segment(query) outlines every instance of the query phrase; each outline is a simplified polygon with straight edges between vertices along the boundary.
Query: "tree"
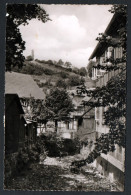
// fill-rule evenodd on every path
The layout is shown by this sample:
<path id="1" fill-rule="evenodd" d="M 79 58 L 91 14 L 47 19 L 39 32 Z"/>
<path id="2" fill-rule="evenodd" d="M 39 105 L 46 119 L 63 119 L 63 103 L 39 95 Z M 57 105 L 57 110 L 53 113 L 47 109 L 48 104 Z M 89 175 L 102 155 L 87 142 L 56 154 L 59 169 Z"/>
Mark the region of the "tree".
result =
<path id="1" fill-rule="evenodd" d="M 77 74 L 79 74 L 79 68 L 75 67 L 73 67 L 72 71 Z"/>
<path id="2" fill-rule="evenodd" d="M 70 112 L 74 111 L 73 110 L 73 106 L 72 101 L 65 89 L 54 88 L 56 89 L 51 90 L 50 94 L 46 96 L 45 103 L 46 108 L 48 109 L 49 113 L 51 113 L 51 120 L 52 118 L 55 122 L 55 130 L 57 133 L 57 129 L 58 121 L 67 121 L 69 120 L 69 116 Z"/>
<path id="3" fill-rule="evenodd" d="M 20 69 L 23 65 L 24 59 L 25 59 L 23 55 L 23 50 L 25 50 L 25 41 L 22 40 L 22 37 L 19 28 L 20 25 L 27 25 L 29 20 L 35 18 L 42 21 L 44 23 L 48 21 L 49 19 L 49 17 L 45 10 L 40 7 L 39 5 L 33 4 L 7 4 L 6 24 L 6 71 L 11 70 L 11 67 L 18 66 Z"/>
<path id="4" fill-rule="evenodd" d="M 73 65 L 69 62 L 65 62 L 65 67 L 67 68 L 71 68 L 72 66 Z"/>
<path id="5" fill-rule="evenodd" d="M 43 124 L 45 125 L 45 129 L 46 129 L 46 125 L 49 120 L 51 117 L 52 116 L 50 112 L 46 106 L 45 107 L 44 100 L 41 100 L 35 99 L 32 97 L 28 98 L 21 98 L 22 103 L 23 102 L 26 102 L 27 108 L 25 108 L 25 117 L 32 120 L 32 119 L 38 122 L 39 124 L 40 122 L 40 127 L 42 123 Z M 28 110 L 28 105 L 31 108 L 29 109 Z"/>
<path id="6" fill-rule="evenodd" d="M 59 79 L 58 81 L 57 79 L 56 86 L 57 87 L 66 89 L 67 85 L 65 81 L 63 79 Z"/>
<path id="7" fill-rule="evenodd" d="M 69 78 L 68 83 L 69 86 L 77 86 L 81 84 L 80 81 L 81 81 L 79 77 L 77 76 L 73 76 Z"/>
<path id="8" fill-rule="evenodd" d="M 54 65 L 54 64 L 52 60 L 49 60 L 45 62 L 50 65 Z"/>
<path id="9" fill-rule="evenodd" d="M 69 75 L 67 75 L 69 74 L 61 71 L 60 74 L 60 76 L 64 79 L 68 78 Z"/>
<path id="10" fill-rule="evenodd" d="M 64 62 L 60 59 L 57 63 L 58 66 L 63 66 Z"/>
<path id="11" fill-rule="evenodd" d="M 28 61 L 32 61 L 33 59 L 34 58 L 30 55 L 26 57 L 27 62 Z"/>
<path id="12" fill-rule="evenodd" d="M 79 70 L 79 74 L 82 76 L 86 76 L 87 75 L 87 71 L 85 67 L 81 67 Z"/>
<path id="13" fill-rule="evenodd" d="M 126 65 L 125 67 L 126 59 L 126 41 L 127 37 L 126 28 L 127 16 L 126 5 L 113 5 L 110 11 L 115 14 L 118 14 L 120 17 L 120 21 L 118 22 L 119 28 L 118 32 L 120 37 L 119 41 L 114 43 L 114 39 L 102 33 L 101 32 L 101 36 L 96 39 L 100 42 L 104 42 L 108 43 L 108 46 L 113 46 L 122 47 L 123 49 L 123 55 L 121 59 L 106 59 L 105 63 L 107 63 L 105 66 L 100 65 L 98 66 L 92 66 L 99 69 L 103 69 L 107 71 L 112 71 L 117 69 L 121 70 L 118 75 L 113 77 L 107 82 L 106 86 L 101 87 L 103 88 L 98 87 L 93 91 L 87 91 L 85 87 L 81 89 L 80 93 L 85 92 L 89 96 L 93 98 L 95 102 L 86 102 L 86 105 L 92 107 L 90 108 L 99 107 L 106 107 L 107 109 L 104 113 L 104 120 L 106 121 L 103 123 L 109 127 L 109 132 L 105 134 L 101 134 L 101 135 L 96 141 L 94 149 L 89 155 L 85 161 L 89 163 L 93 162 L 97 157 L 101 155 L 101 153 L 107 154 L 109 152 L 113 152 L 115 149 L 115 144 L 118 144 L 120 146 L 125 147 L 125 142 L 126 126 L 125 121 L 126 123 Z M 111 65 L 109 66 L 107 62 L 110 62 Z"/>

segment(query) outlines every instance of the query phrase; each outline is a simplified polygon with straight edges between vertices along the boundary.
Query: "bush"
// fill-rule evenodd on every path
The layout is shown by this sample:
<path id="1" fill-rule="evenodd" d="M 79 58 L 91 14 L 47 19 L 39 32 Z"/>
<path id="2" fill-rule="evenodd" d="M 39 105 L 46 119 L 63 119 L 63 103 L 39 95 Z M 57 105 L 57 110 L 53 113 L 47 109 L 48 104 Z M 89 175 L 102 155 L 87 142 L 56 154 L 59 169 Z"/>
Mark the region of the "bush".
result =
<path id="1" fill-rule="evenodd" d="M 15 153 L 11 154 L 5 155 L 4 164 L 4 169 L 5 183 L 7 182 L 7 184 L 9 180 L 10 182 L 10 178 L 16 173 L 16 171 L 17 157 L 18 153 Z"/>
<path id="2" fill-rule="evenodd" d="M 86 76 L 87 75 L 87 71 L 85 67 L 81 67 L 79 70 L 79 74 L 82 76 Z"/>
<path id="3" fill-rule="evenodd" d="M 50 65 L 54 65 L 54 64 L 52 60 L 49 60 L 45 62 Z"/>
<path id="4" fill-rule="evenodd" d="M 45 136 L 42 136 L 45 144 L 46 150 L 47 148 L 48 156 L 51 157 L 57 157 L 61 155 L 61 153 L 63 146 L 63 138 L 62 140 L 59 136 L 58 137 L 56 133 L 52 133 L 50 134 L 50 133 Z"/>
<path id="5" fill-rule="evenodd" d="M 65 81 L 61 79 L 59 79 L 58 81 L 57 79 L 56 86 L 56 87 L 63 88 L 65 88 L 66 90 L 67 85 Z"/>
<path id="6" fill-rule="evenodd" d="M 37 137 L 36 143 L 31 146 L 28 145 L 27 142 L 24 144 L 26 145 L 21 148 L 20 148 L 15 158 L 15 174 L 18 174 L 22 172 L 20 171 L 24 171 L 29 168 L 30 168 L 30 165 L 34 163 L 36 163 L 40 161 L 40 155 L 44 156 L 43 157 L 43 159 L 45 159 L 47 155 L 47 150 L 46 152 L 45 146 L 43 140 L 42 140 L 38 138 Z M 12 158 L 12 154 L 10 158 L 9 156 L 7 163 L 6 167 L 7 167 L 6 169 L 7 173 L 9 168 L 9 163 Z M 13 174 L 13 169 L 12 172 Z"/>
<path id="7" fill-rule="evenodd" d="M 68 78 L 68 74 L 64 72 L 62 72 L 61 71 L 60 76 L 64 79 Z"/>
<path id="8" fill-rule="evenodd" d="M 40 162 L 39 161 L 39 154 L 36 147 L 29 148 L 31 147 L 28 146 L 26 146 L 22 148 L 18 151 L 17 159 L 16 170 L 19 172 L 23 171 L 29 168 L 32 163 Z"/>
<path id="9" fill-rule="evenodd" d="M 68 72 L 72 72 L 72 68 L 68 68 L 66 69 Z"/>
<path id="10" fill-rule="evenodd" d="M 78 154 L 80 150 L 81 144 L 80 146 L 80 142 L 77 138 L 73 140 L 69 139 L 64 139 L 60 137 L 55 133 L 50 133 L 52 134 L 42 135 L 41 134 L 41 139 L 43 139 L 45 144 L 45 146 L 48 152 L 48 156 L 51 157 L 62 157 L 62 156 Z"/>
<path id="11" fill-rule="evenodd" d="M 54 73 L 54 71 L 50 69 L 43 69 L 43 72 L 47 75 L 53 75 Z"/>
<path id="12" fill-rule="evenodd" d="M 33 57 L 31 56 L 27 56 L 26 59 L 28 61 L 32 61 L 33 59 Z"/>
<path id="13" fill-rule="evenodd" d="M 77 76 L 73 76 L 69 78 L 68 83 L 69 86 L 77 86 L 81 84 L 81 79 Z"/>
<path id="14" fill-rule="evenodd" d="M 74 138 L 76 139 L 64 139 L 64 143 L 63 141 L 64 147 L 64 151 L 68 153 L 70 155 L 74 155 L 79 153 L 80 152 L 81 144 L 78 138 Z"/>

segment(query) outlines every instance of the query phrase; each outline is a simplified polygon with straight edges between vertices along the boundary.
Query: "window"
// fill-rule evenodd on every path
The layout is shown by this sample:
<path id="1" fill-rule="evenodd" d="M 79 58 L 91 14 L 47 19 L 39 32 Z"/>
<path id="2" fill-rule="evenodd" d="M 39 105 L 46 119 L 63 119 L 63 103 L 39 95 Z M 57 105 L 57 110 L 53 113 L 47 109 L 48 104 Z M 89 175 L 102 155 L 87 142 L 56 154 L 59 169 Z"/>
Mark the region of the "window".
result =
<path id="1" fill-rule="evenodd" d="M 105 60 L 105 59 L 104 55 L 103 57 L 100 57 L 100 65 L 103 65 Z"/>
<path id="2" fill-rule="evenodd" d="M 113 47 L 108 47 L 106 51 L 105 52 L 105 59 L 108 58 L 108 59 L 112 57 L 113 57 Z"/>
<path id="3" fill-rule="evenodd" d="M 97 69 L 96 72 L 96 76 L 102 76 L 101 70 Z"/>

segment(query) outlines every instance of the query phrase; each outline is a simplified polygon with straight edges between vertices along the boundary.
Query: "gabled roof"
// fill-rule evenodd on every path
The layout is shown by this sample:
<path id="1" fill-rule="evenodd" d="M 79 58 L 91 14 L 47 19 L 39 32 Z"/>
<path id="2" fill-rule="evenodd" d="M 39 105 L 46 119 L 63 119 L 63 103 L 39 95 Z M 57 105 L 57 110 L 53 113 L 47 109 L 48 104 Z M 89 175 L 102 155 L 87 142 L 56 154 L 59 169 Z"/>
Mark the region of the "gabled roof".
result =
<path id="1" fill-rule="evenodd" d="M 17 94 L 5 94 L 5 111 L 7 111 L 10 106 L 13 102 L 13 101 L 17 101 L 16 102 L 20 111 L 20 114 L 24 114 L 24 111 L 20 102 L 20 100 Z"/>
<path id="2" fill-rule="evenodd" d="M 19 98 L 24 97 L 30 98 L 28 97 L 34 97 L 36 99 L 43 99 L 45 98 L 45 94 L 44 93 L 38 86 L 31 76 L 32 75 L 23 74 L 15 72 L 6 72 L 5 75 L 5 94 L 18 94 Z"/>

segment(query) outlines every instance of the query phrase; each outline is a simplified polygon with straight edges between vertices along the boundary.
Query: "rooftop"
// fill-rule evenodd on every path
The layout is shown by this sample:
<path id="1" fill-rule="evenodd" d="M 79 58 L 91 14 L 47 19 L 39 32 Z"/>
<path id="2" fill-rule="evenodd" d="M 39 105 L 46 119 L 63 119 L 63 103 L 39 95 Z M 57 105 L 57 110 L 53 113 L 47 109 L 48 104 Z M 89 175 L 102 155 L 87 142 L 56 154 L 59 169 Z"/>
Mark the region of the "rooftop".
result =
<path id="1" fill-rule="evenodd" d="M 120 23 L 122 22 L 123 18 L 124 17 L 120 14 L 116 13 L 117 14 L 114 14 L 110 22 L 105 30 L 104 34 L 108 35 L 109 36 L 118 36 L 118 32 L 117 32 L 120 27 Z M 107 49 L 108 45 L 108 44 L 104 42 L 98 42 L 98 43 L 95 48 L 94 50 L 89 58 L 89 60 L 92 59 L 97 56 L 101 56 L 105 50 L 106 47 Z"/>
<path id="2" fill-rule="evenodd" d="M 36 99 L 43 99 L 45 98 L 45 94 L 44 93 L 38 86 L 31 76 L 32 75 L 23 74 L 15 72 L 6 72 L 5 75 L 5 94 L 18 94 L 19 98 L 24 97 L 30 98 L 28 97 L 34 97 Z"/>

